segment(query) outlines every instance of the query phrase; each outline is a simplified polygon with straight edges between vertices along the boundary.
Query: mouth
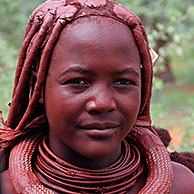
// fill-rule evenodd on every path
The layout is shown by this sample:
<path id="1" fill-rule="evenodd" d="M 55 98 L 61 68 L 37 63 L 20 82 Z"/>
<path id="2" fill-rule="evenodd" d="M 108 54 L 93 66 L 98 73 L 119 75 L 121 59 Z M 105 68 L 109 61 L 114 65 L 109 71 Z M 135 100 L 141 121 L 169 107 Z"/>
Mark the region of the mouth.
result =
<path id="1" fill-rule="evenodd" d="M 90 137 L 107 138 L 114 136 L 117 132 L 120 127 L 120 125 L 118 124 L 109 122 L 105 123 L 101 123 L 97 122 L 98 123 L 90 123 L 79 126 L 79 127 L 81 130 L 85 130 L 88 134 Z"/>

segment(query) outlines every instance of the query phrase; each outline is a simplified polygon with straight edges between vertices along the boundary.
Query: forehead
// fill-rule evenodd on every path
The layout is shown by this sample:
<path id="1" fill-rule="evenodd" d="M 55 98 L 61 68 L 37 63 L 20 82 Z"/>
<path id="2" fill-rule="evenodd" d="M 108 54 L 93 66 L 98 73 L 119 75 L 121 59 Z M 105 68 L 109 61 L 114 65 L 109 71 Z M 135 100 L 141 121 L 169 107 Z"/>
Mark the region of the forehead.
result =
<path id="1" fill-rule="evenodd" d="M 133 35 L 131 31 L 127 26 L 122 23 L 117 21 L 110 18 L 104 17 L 91 16 L 78 19 L 69 24 L 63 29 L 56 45 L 52 54 L 51 63 L 53 59 L 59 63 L 64 63 L 64 61 L 73 61 L 75 63 L 81 59 L 83 63 L 88 63 L 88 59 L 91 63 L 91 56 L 93 56 L 92 61 L 93 59 L 94 64 L 96 59 L 99 63 L 99 57 L 101 57 L 101 63 L 103 59 L 103 64 L 108 64 L 109 61 L 114 62 L 119 64 L 121 60 L 133 64 L 138 68 L 140 67 L 140 59 L 138 49 L 135 42 Z M 65 58 L 63 57 L 65 53 Z"/>
<path id="2" fill-rule="evenodd" d="M 132 33 L 129 27 L 122 23 L 111 18 L 100 16 L 92 16 L 88 17 L 85 17 L 77 19 L 71 23 L 66 26 L 63 30 L 59 38 L 59 41 L 68 43 L 69 45 L 72 44 L 72 45 L 76 42 L 83 43 L 87 43 L 85 42 L 91 43 L 95 41 L 102 42 L 107 46 L 107 45 L 115 43 L 115 46 L 120 46 L 127 47 L 132 46 L 133 50 L 138 52 L 136 44 Z"/>

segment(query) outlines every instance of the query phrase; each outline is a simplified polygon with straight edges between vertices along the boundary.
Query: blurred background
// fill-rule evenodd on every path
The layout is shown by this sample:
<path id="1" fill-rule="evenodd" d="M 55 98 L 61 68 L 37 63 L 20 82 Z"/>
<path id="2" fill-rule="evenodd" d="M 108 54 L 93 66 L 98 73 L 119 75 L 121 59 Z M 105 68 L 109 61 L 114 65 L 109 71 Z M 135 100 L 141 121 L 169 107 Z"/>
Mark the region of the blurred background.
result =
<path id="1" fill-rule="evenodd" d="M 159 54 L 159 58 L 154 67 L 154 80 L 153 95 L 151 109 L 153 124 L 157 127 L 168 129 L 172 137 L 172 142 L 169 148 L 172 151 L 194 151 L 194 63 L 194 0 L 135 0 L 117 0 L 119 1 L 139 16 L 145 25 L 151 47 Z M 9 109 L 8 104 L 11 100 L 11 94 L 13 85 L 14 73 L 20 48 L 22 43 L 25 28 L 30 14 L 35 7 L 45 0 L 1 0 L 0 3 L 0 85 L 0 108 L 3 112 L 3 116 L 5 120 Z"/>

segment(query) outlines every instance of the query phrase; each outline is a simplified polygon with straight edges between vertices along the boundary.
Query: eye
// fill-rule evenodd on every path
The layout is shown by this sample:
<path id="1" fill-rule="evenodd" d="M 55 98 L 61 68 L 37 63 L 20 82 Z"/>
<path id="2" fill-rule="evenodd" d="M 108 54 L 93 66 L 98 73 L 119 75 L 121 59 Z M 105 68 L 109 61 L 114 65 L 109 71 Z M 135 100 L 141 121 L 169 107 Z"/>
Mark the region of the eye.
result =
<path id="1" fill-rule="evenodd" d="M 128 79 L 120 79 L 118 80 L 117 80 L 113 83 L 115 87 L 116 86 L 124 86 L 131 85 L 135 85 L 137 84 L 133 81 Z"/>
<path id="2" fill-rule="evenodd" d="M 86 81 L 84 78 L 76 78 L 74 79 L 69 80 L 65 82 L 64 81 L 64 85 L 70 84 L 75 85 L 88 85 L 87 79 Z"/>

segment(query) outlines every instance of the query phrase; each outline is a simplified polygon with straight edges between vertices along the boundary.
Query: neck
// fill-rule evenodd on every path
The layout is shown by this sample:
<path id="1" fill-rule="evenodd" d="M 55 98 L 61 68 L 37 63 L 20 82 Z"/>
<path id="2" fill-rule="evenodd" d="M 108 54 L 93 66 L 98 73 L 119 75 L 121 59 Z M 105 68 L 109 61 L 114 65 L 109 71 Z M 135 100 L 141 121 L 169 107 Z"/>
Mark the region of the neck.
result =
<path id="1" fill-rule="evenodd" d="M 78 153 L 73 150 L 58 138 L 52 131 L 53 130 L 49 130 L 48 145 L 52 152 L 60 158 L 71 164 L 81 168 L 92 169 L 102 169 L 107 167 L 114 163 L 118 160 L 121 155 L 121 144 L 119 144 L 112 154 L 106 157 L 101 159 L 94 159 L 88 158 Z"/>

